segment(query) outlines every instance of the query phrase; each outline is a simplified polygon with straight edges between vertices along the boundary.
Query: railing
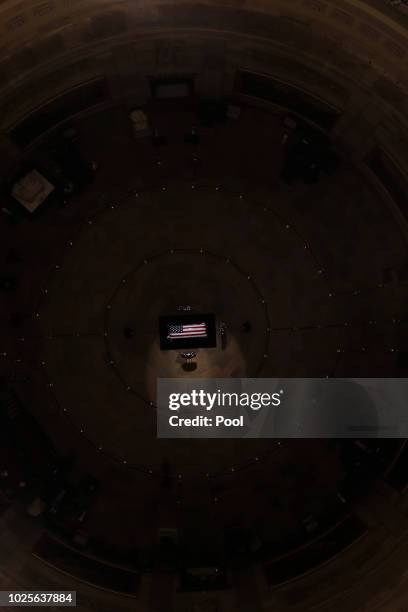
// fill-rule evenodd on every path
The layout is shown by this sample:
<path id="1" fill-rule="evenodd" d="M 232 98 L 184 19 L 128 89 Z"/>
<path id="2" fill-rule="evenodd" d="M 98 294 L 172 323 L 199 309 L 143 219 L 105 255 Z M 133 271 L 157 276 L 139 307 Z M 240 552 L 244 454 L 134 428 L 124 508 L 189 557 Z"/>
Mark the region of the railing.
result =
<path id="1" fill-rule="evenodd" d="M 53 537 L 46 532 L 37 544 L 33 552 L 34 556 L 55 569 L 80 581 L 106 590 L 131 596 L 135 596 L 139 588 L 140 576 L 139 572 L 122 567 L 78 550 L 60 540 Z"/>
<path id="2" fill-rule="evenodd" d="M 264 572 L 269 586 L 277 586 L 301 577 L 313 571 L 338 556 L 367 533 L 367 529 L 363 522 L 354 514 L 350 514 L 349 516 L 323 535 L 291 552 L 264 563 Z"/>

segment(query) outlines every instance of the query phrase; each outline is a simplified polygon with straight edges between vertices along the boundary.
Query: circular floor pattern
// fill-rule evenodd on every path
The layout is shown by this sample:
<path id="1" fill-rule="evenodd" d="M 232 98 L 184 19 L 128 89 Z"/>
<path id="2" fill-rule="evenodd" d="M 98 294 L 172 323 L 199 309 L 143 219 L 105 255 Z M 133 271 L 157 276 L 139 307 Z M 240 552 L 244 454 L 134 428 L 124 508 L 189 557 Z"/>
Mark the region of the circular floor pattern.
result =
<path id="1" fill-rule="evenodd" d="M 184 361 L 180 351 L 161 351 L 158 339 L 158 321 L 160 316 L 177 314 L 178 305 L 189 304 L 193 312 L 215 314 L 218 327 L 222 321 L 227 327 L 227 342 L 224 348 L 218 335 L 216 348 L 197 349 L 196 368 L 190 375 L 195 378 L 255 377 L 261 372 L 264 361 L 268 356 L 270 330 L 267 304 L 252 278 L 239 268 L 231 259 L 200 250 L 172 250 L 145 260 L 120 281 L 107 305 L 104 333 L 107 355 L 107 363 L 111 365 L 128 392 L 133 393 L 148 403 L 156 401 L 156 378 L 176 378 L 185 375 L 182 368 Z M 254 318 L 260 323 L 251 333 L 242 333 L 243 322 Z M 135 335 L 128 340 L 123 333 L 126 328 L 132 329 Z"/>
<path id="2" fill-rule="evenodd" d="M 306 349 L 302 344 L 282 346 L 279 339 L 273 344 L 270 330 L 316 319 L 320 312 L 331 312 L 332 306 L 325 280 L 312 253 L 294 227 L 269 209 L 230 192 L 216 188 L 191 189 L 191 185 L 174 183 L 171 187 L 130 194 L 121 201 L 113 201 L 85 224 L 67 243 L 65 255 L 57 265 L 39 307 L 38 323 L 45 338 L 42 359 L 48 385 L 59 408 L 94 447 L 130 467 L 136 467 L 148 473 L 158 473 L 163 460 L 169 460 L 180 473 L 220 473 L 247 464 L 272 449 L 274 442 L 267 440 L 211 442 L 211 452 L 206 441 L 156 440 L 155 377 L 179 377 L 281 376 L 294 351 Z M 194 373 L 185 373 L 178 352 L 159 350 L 158 315 L 173 314 L 179 303 L 190 303 L 195 311 L 213 313 L 228 326 L 228 341 L 225 351 L 220 347 L 198 351 Z M 326 367 L 328 353 L 333 354 L 332 347 L 319 340 L 314 363 L 319 361 Z M 128 325 L 136 332 L 131 340 L 126 339 L 123 332 Z M 251 333 L 244 333 L 242 323 L 251 321 Z"/>

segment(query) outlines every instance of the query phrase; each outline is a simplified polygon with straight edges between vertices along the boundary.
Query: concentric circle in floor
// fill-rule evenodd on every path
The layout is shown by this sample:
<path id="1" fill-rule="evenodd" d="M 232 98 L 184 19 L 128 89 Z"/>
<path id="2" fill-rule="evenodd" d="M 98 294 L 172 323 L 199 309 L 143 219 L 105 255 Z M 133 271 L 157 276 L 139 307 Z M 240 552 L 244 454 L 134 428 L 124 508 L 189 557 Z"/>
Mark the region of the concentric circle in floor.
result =
<path id="1" fill-rule="evenodd" d="M 314 319 L 320 307 L 331 307 L 324 281 L 319 277 L 315 260 L 294 228 L 267 208 L 230 192 L 208 188 L 192 190 L 189 184 L 175 184 L 169 188 L 130 194 L 121 201 L 113 201 L 82 226 L 65 246 L 65 254 L 58 263 L 41 305 L 39 324 L 46 339 L 43 350 L 44 371 L 57 405 L 81 434 L 87 437 L 97 449 L 131 466 L 157 472 L 164 456 L 181 472 L 199 473 L 218 472 L 247 463 L 270 448 L 269 440 L 211 442 L 211 452 L 205 452 L 207 441 L 156 440 L 155 401 L 156 377 L 195 376 L 199 377 L 270 376 L 289 359 L 295 346 L 272 342 L 271 327 L 286 327 L 291 321 Z M 159 346 L 158 321 L 160 315 L 174 314 L 179 304 L 190 304 L 195 312 L 211 313 L 227 324 L 227 346 L 197 350 L 197 369 L 192 373 L 184 372 L 178 351 L 161 352 Z M 129 340 L 123 333 L 127 326 L 135 331 Z M 251 322 L 250 334 L 243 330 L 243 322 Z M 317 349 L 324 361 L 326 348 L 320 350 L 318 342 Z"/>

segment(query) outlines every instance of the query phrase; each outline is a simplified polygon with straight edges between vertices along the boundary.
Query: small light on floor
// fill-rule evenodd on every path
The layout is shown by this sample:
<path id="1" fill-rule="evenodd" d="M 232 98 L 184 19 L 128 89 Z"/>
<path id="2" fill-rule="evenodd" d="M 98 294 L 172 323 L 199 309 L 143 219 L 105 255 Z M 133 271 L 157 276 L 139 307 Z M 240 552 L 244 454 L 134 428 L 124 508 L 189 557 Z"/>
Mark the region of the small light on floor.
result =
<path id="1" fill-rule="evenodd" d="M 337 492 L 337 496 L 342 503 L 345 504 L 346 502 L 346 500 L 340 492 Z"/>

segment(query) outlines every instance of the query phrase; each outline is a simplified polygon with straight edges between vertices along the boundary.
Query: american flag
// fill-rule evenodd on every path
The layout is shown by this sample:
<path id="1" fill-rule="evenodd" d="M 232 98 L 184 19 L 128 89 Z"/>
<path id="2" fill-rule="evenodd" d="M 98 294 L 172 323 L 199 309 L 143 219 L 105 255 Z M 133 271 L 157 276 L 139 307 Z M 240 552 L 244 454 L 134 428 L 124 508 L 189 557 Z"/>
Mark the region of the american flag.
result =
<path id="1" fill-rule="evenodd" d="M 207 331 L 206 322 L 201 323 L 185 324 L 170 324 L 168 327 L 168 339 L 189 338 L 207 337 Z"/>

